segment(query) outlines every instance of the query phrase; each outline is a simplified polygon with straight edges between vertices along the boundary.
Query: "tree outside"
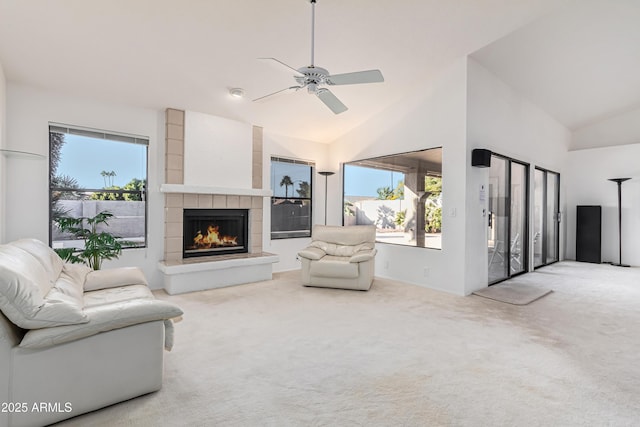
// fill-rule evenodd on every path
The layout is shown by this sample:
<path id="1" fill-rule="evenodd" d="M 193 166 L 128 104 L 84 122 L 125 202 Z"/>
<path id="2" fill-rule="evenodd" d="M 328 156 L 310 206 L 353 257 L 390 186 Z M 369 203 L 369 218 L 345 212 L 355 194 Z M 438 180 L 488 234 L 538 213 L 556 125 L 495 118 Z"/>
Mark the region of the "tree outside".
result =
<path id="1" fill-rule="evenodd" d="M 440 233 L 442 225 L 442 178 L 433 176 L 425 176 L 425 191 L 430 193 L 425 204 L 425 231 L 431 233 Z"/>
<path id="2" fill-rule="evenodd" d="M 310 185 L 307 181 L 304 181 L 300 182 L 299 187 L 296 191 L 297 192 L 299 197 L 304 198 L 311 198 L 311 189 Z"/>
<path id="3" fill-rule="evenodd" d="M 285 188 L 285 198 L 288 198 L 288 190 L 289 186 L 293 186 L 293 182 L 290 177 L 291 176 L 285 175 L 284 175 L 280 183 L 280 187 L 284 186 Z"/>

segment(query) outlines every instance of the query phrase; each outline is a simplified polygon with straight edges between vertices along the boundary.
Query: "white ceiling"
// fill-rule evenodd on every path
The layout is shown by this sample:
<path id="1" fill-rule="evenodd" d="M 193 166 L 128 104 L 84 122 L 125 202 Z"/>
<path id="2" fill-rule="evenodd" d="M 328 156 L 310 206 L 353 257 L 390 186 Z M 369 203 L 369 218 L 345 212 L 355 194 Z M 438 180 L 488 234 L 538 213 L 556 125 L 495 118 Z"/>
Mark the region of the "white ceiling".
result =
<path id="1" fill-rule="evenodd" d="M 406 0 L 393 2 L 384 0 L 317 0 L 315 64 L 337 73 L 379 68 L 384 74 L 385 83 L 330 88 L 350 109 L 337 116 L 313 96 L 301 91 L 254 104 L 249 100 L 295 84 L 291 74 L 255 58 L 273 56 L 297 68 L 310 64 L 310 9 L 309 0 L 112 0 L 99 2 L 82 0 L 0 0 L 0 60 L 8 81 L 113 102 L 162 110 L 168 107 L 203 112 L 263 126 L 271 132 L 321 142 L 329 142 L 415 91 L 424 81 L 450 62 L 473 52 L 518 29 L 509 36 L 473 55 L 476 59 L 571 128 L 640 103 L 638 75 L 640 49 L 629 51 L 630 41 L 638 45 L 638 0 Z M 247 99 L 234 100 L 227 94 L 230 87 L 245 88 Z M 571 10 L 558 9 L 570 4 Z"/>
<path id="2" fill-rule="evenodd" d="M 535 104 L 542 108 L 571 130 L 577 129 L 640 107 L 640 0 L 579 0 L 513 33 L 470 55 Z"/>

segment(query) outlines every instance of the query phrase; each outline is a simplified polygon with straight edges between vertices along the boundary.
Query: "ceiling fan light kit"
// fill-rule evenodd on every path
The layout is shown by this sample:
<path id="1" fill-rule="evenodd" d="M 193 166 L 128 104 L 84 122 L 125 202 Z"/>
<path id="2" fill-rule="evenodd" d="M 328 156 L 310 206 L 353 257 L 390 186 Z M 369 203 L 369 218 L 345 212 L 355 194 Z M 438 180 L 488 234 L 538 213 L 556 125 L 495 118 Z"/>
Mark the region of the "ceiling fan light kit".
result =
<path id="1" fill-rule="evenodd" d="M 311 15 L 311 65 L 296 69 L 275 58 L 270 57 L 258 59 L 270 60 L 285 67 L 294 72 L 294 78 L 298 85 L 286 88 L 255 99 L 252 101 L 260 101 L 281 93 L 295 91 L 306 88 L 308 93 L 314 94 L 330 109 L 336 114 L 340 114 L 348 109 L 330 90 L 322 86 L 326 85 L 331 86 L 383 82 L 384 78 L 380 70 L 371 70 L 332 75 L 326 69 L 314 66 L 315 8 L 316 0 L 309 0 L 312 6 Z"/>

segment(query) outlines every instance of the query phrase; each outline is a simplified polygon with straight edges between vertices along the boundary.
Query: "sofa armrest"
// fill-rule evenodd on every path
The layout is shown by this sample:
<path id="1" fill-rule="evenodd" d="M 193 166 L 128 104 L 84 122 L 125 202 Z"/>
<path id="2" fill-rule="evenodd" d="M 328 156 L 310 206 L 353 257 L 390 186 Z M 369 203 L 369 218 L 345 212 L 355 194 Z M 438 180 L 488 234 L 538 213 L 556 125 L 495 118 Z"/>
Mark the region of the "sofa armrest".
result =
<path id="1" fill-rule="evenodd" d="M 349 260 L 350 263 L 357 263 L 366 261 L 371 260 L 373 259 L 377 252 L 376 248 L 369 250 L 362 250 L 357 252 L 353 255 L 351 257 Z"/>
<path id="2" fill-rule="evenodd" d="M 130 285 L 143 285 L 148 286 L 148 283 L 142 271 L 137 267 L 120 267 L 122 268 L 117 268 L 102 270 L 97 270 L 89 272 L 86 277 L 84 285 L 84 292 Z"/>
<path id="3" fill-rule="evenodd" d="M 315 247 L 308 247 L 298 252 L 298 255 L 301 257 L 312 260 L 318 260 L 325 256 L 326 252 L 323 250 L 319 248 Z"/>
<path id="4" fill-rule="evenodd" d="M 36 329 L 31 330 L 27 332 L 19 346 L 23 348 L 42 348 L 77 340 L 104 332 L 123 328 L 141 323 L 175 318 L 181 316 L 183 312 L 180 308 L 169 302 L 155 299 L 135 299 L 91 307 L 84 309 L 90 319 L 88 323 Z"/>

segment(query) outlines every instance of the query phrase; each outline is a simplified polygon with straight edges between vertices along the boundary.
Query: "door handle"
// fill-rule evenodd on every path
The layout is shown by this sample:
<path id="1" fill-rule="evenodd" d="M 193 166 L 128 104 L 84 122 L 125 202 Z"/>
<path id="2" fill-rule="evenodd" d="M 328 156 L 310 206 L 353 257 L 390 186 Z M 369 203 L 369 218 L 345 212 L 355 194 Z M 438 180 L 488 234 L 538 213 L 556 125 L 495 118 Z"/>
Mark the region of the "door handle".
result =
<path id="1" fill-rule="evenodd" d="M 492 213 L 490 210 L 488 213 L 488 227 L 491 228 L 492 226 Z"/>

